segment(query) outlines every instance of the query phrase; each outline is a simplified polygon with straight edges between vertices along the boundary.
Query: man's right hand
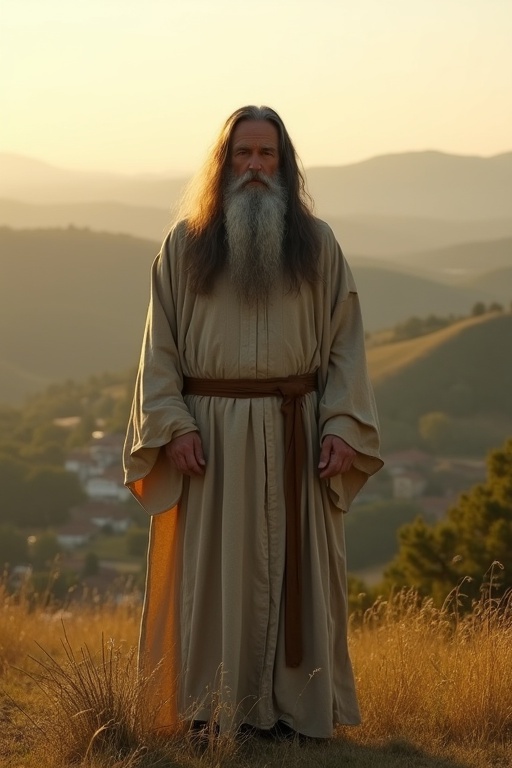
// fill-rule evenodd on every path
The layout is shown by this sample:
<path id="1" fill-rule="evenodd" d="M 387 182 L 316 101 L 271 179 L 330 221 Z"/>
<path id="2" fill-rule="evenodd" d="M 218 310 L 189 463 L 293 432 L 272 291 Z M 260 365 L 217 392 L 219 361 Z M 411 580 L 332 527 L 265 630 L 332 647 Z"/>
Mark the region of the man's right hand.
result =
<path id="1" fill-rule="evenodd" d="M 206 464 L 203 453 L 201 438 L 198 432 L 189 432 L 170 441 L 165 447 L 165 451 L 167 456 L 179 471 L 187 475 L 204 475 Z"/>

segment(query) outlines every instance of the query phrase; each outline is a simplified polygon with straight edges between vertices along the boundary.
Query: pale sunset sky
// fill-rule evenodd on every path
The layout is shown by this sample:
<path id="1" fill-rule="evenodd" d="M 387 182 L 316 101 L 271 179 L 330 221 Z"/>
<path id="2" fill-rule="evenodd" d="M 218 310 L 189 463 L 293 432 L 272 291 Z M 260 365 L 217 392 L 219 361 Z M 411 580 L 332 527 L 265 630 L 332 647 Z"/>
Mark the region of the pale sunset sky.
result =
<path id="1" fill-rule="evenodd" d="M 179 175 L 198 169 L 226 117 L 236 108 L 248 103 L 269 104 L 282 115 L 305 167 L 348 164 L 381 154 L 429 149 L 486 156 L 512 150 L 512 0 L 160 0 L 0 0 L 0 152 L 21 154 L 67 168 L 135 173 L 143 172 Z"/>

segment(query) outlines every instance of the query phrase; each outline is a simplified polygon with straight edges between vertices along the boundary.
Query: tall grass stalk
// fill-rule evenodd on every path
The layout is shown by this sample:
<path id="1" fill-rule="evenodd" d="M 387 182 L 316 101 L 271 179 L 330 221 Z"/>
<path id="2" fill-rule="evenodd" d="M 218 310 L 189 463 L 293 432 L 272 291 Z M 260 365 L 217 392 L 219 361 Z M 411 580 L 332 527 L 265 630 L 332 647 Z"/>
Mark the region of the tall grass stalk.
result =
<path id="1" fill-rule="evenodd" d="M 350 643 L 363 719 L 359 728 L 339 728 L 337 738 L 317 752 L 256 743 L 240 744 L 230 737 L 209 735 L 198 744 L 185 730 L 170 738 L 161 738 L 150 722 L 155 714 L 145 697 L 150 681 L 137 675 L 135 652 L 140 611 L 138 604 L 68 608 L 64 621 L 55 619 L 46 607 L 3 592 L 0 604 L 0 656 L 4 693 L 0 692 L 0 710 L 5 714 L 3 733 L 0 737 L 0 758 L 22 755 L 24 761 L 4 763 L 27 768 L 62 768 L 76 765 L 85 768 L 220 768 L 277 765 L 304 768 L 314 765 L 333 768 L 347 760 L 355 768 L 391 764 L 387 750 L 400 743 L 424 756 L 413 764 L 433 766 L 449 758 L 452 765 L 485 768 L 512 764 L 512 594 L 497 595 L 495 584 L 501 566 L 496 563 L 478 601 L 469 606 L 462 583 L 439 608 L 410 589 L 378 600 L 370 609 L 351 618 Z M 405 759 L 396 766 L 413 765 Z"/>
<path id="2" fill-rule="evenodd" d="M 64 759 L 75 762 L 100 752 L 116 756 L 129 754 L 140 746 L 142 736 L 141 721 L 143 710 L 145 688 L 143 682 L 134 684 L 134 650 L 123 653 L 122 647 L 116 647 L 113 640 L 103 642 L 100 657 L 96 659 L 87 646 L 82 647 L 77 656 L 74 651 L 64 630 L 64 637 L 62 641 L 63 659 L 59 660 L 39 646 L 43 653 L 42 658 L 31 657 L 39 669 L 39 674 L 29 674 L 44 695 L 49 706 L 43 723 L 44 731 L 52 744 L 57 744 Z"/>
<path id="3" fill-rule="evenodd" d="M 351 646 L 364 722 L 356 738 L 365 742 L 390 739 L 407 740 L 422 746 L 471 744 L 482 747 L 510 742 L 512 734 L 512 594 L 508 592 L 500 598 L 492 598 L 492 582 L 484 588 L 480 599 L 465 614 L 461 609 L 464 603 L 463 584 L 448 597 L 442 608 L 436 608 L 430 599 L 421 600 L 415 590 L 404 590 L 386 600 L 380 599 L 365 614 L 361 623 L 352 627 Z"/>
<path id="4" fill-rule="evenodd" d="M 119 768 L 150 768 L 195 765 L 223 765 L 236 751 L 237 746 L 231 736 L 216 736 L 213 730 L 200 736 L 189 730 L 189 723 L 185 723 L 173 733 L 162 735 L 159 729 L 159 708 L 148 694 L 154 689 L 153 676 L 159 677 L 158 667 L 149 678 L 137 673 L 137 656 L 135 648 L 125 649 L 116 646 L 114 640 L 102 641 L 101 652 L 93 655 L 86 645 L 77 653 L 73 650 L 63 626 L 62 653 L 59 659 L 40 648 L 42 656 L 32 658 L 39 671 L 29 675 L 41 692 L 48 706 L 36 724 L 54 755 L 55 765 L 105 766 L 112 764 Z"/>
<path id="5" fill-rule="evenodd" d="M 62 650 L 60 624 L 64 621 L 70 643 L 75 649 L 87 644 L 91 649 L 100 650 L 101 636 L 116 638 L 117 643 L 124 643 L 130 646 L 137 644 L 140 616 L 140 594 L 129 595 L 121 602 L 105 599 L 100 600 L 96 594 L 83 592 L 77 600 L 76 595 L 64 606 L 53 606 L 47 594 L 36 595 L 31 591 L 29 582 L 22 584 L 19 590 L 14 593 L 9 590 L 5 580 L 0 580 L 0 674 L 5 677 L 13 667 L 25 665 L 27 659 L 34 651 L 34 643 L 36 639 L 46 652 L 60 654 Z"/>

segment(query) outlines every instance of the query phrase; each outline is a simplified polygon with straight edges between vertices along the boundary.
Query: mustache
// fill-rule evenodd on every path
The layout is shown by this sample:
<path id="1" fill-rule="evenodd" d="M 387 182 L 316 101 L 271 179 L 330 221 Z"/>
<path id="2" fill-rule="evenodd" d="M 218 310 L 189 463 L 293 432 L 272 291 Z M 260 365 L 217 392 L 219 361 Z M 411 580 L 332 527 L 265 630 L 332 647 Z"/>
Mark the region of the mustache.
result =
<path id="1" fill-rule="evenodd" d="M 232 182 L 232 191 L 236 192 L 244 188 L 249 182 L 258 181 L 264 184 L 267 188 L 271 188 L 272 182 L 270 178 L 264 173 L 260 171 L 255 171 L 249 170 Z"/>

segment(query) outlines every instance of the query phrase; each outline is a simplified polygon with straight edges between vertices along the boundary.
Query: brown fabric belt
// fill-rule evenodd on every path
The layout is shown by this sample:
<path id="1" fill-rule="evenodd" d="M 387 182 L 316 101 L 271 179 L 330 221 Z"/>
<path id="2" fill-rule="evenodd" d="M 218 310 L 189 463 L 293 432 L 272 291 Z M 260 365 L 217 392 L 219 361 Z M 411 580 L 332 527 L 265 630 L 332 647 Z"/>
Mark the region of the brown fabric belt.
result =
<path id="1" fill-rule="evenodd" d="M 301 571 L 301 534 L 300 521 L 302 477 L 306 454 L 306 441 L 301 409 L 303 395 L 317 390 L 317 377 L 315 373 L 281 378 L 259 379 L 201 379 L 189 377 L 184 378 L 183 394 L 233 398 L 255 398 L 275 396 L 282 397 L 281 410 L 284 416 L 284 438 L 285 442 L 284 473 L 284 484 L 286 523 L 285 594 L 285 653 L 287 666 L 294 667 L 299 666 L 302 660 L 302 594 Z"/>

